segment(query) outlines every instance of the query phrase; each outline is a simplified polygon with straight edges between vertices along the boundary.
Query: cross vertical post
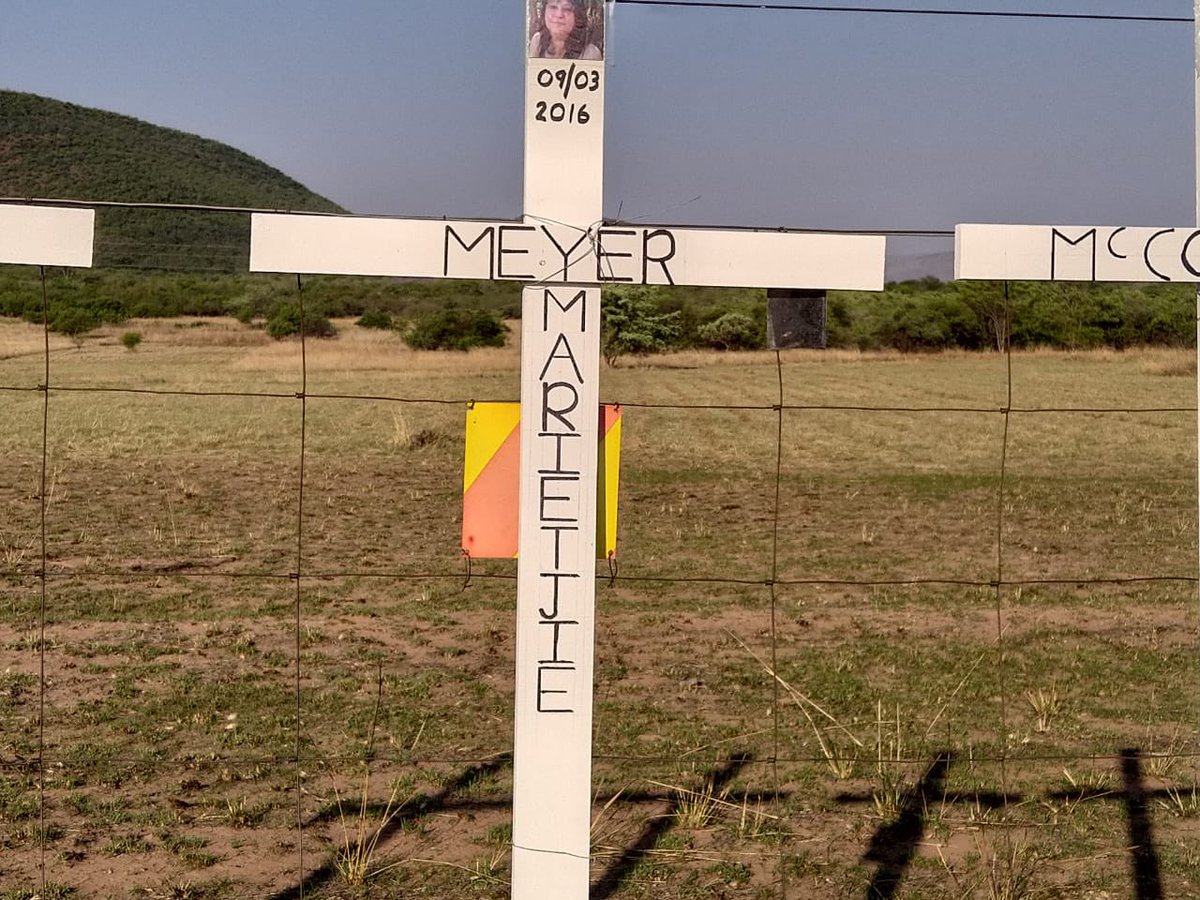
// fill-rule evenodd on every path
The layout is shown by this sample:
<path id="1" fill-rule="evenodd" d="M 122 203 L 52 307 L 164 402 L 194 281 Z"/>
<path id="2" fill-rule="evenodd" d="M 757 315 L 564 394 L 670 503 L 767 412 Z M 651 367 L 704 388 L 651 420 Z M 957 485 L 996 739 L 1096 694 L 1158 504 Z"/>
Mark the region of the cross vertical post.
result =
<path id="1" fill-rule="evenodd" d="M 533 274 L 556 281 L 525 286 L 522 298 L 521 399 L 518 573 L 513 769 L 512 897 L 516 900 L 587 898 L 589 884 L 597 444 L 600 346 L 600 292 L 598 284 L 573 281 L 568 261 L 590 253 L 602 218 L 604 59 L 540 57 L 541 40 L 569 14 L 578 42 L 598 50 L 602 40 L 586 17 L 603 11 L 599 3 L 530 1 L 529 19 L 533 26 L 525 72 L 525 127 L 524 222 L 529 231 L 545 226 L 565 235 L 561 264 Z"/>
<path id="2" fill-rule="evenodd" d="M 1196 226 L 1200 230 L 1200 0 L 1194 0 L 1195 60 L 1194 85 L 1195 119 L 1195 182 L 1194 186 L 1196 195 Z M 1196 298 L 1196 332 L 1197 336 L 1196 351 L 1200 355 L 1200 283 L 1198 283 Z M 1198 366 L 1196 379 L 1197 395 L 1197 447 L 1200 448 L 1200 366 Z M 1198 484 L 1200 484 L 1200 451 L 1197 456 L 1198 476 Z M 1200 556 L 1198 556 L 1198 571 L 1200 571 Z M 1196 502 L 1200 505 L 1200 491 Z M 1198 531 L 1200 531 L 1200 519 L 1198 519 Z M 1200 593 L 1198 593 L 1198 604 L 1200 604 Z M 1197 548 L 1200 550 L 1200 540 Z"/>

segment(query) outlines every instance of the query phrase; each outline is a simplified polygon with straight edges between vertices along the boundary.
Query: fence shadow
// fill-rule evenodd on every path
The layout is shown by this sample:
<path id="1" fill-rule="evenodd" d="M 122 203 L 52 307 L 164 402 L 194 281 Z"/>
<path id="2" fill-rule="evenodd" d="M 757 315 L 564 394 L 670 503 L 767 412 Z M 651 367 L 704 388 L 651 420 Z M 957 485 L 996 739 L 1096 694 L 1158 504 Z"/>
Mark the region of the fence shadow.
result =
<path id="1" fill-rule="evenodd" d="M 1020 795 L 973 791 L 968 794 L 945 791 L 945 780 L 954 756 L 949 750 L 938 753 L 918 783 L 903 795 L 897 818 L 877 828 L 862 859 L 878 865 L 866 890 L 865 900 L 894 900 L 922 840 L 929 805 L 968 801 L 995 809 L 1021 800 Z M 1055 791 L 1047 795 L 1056 799 L 1091 800 L 1096 799 L 1121 800 L 1126 812 L 1135 900 L 1165 900 L 1148 803 L 1155 798 L 1169 795 L 1167 790 L 1147 790 L 1141 769 L 1141 752 L 1137 749 L 1120 750 L 1122 785 L 1120 790 L 1092 789 Z M 624 880 L 662 837 L 674 828 L 683 798 L 656 792 L 631 792 L 622 795 L 625 803 L 669 803 L 668 811 L 651 819 L 636 840 L 615 859 L 592 885 L 590 895 L 593 900 L 606 900 L 615 894 Z M 511 754 L 504 754 L 491 761 L 467 768 L 435 793 L 413 797 L 380 833 L 384 842 L 408 823 L 429 813 L 456 809 L 509 807 L 510 799 L 459 799 L 454 796 L 480 778 L 494 775 L 511 765 Z M 304 892 L 324 885 L 337 874 L 332 858 L 302 877 L 300 882 L 270 895 L 269 900 L 300 900 Z M 714 794 L 719 793 L 753 760 L 752 754 L 742 753 L 725 760 L 707 782 Z M 302 823 L 306 829 L 338 816 L 336 808 L 325 808 Z M 840 803 L 866 803 L 872 799 L 867 794 L 843 793 L 834 798 Z M 375 814 L 383 812 L 386 804 L 372 803 L 366 808 Z M 753 796 L 749 791 L 728 795 L 732 801 Z"/>
<path id="2" fill-rule="evenodd" d="M 904 795 L 899 814 L 895 821 L 883 825 L 874 833 L 863 860 L 879 864 L 867 889 L 866 900 L 891 900 L 895 895 L 914 856 L 923 835 L 927 809 L 930 803 L 939 800 L 943 794 L 945 777 L 953 755 L 948 751 L 941 751 L 916 786 Z"/>
<path id="3" fill-rule="evenodd" d="M 867 890 L 866 900 L 891 900 L 896 894 L 923 835 L 926 811 L 931 800 L 952 803 L 965 799 L 959 794 L 944 792 L 943 784 L 952 759 L 951 752 L 941 751 L 916 787 L 904 795 L 898 818 L 875 831 L 863 860 L 879 864 Z M 1142 774 L 1139 749 L 1122 749 L 1120 753 L 1122 790 L 1094 789 L 1054 791 L 1048 795 L 1055 799 L 1089 800 L 1096 799 L 1119 799 L 1125 807 L 1135 900 L 1164 900 L 1162 881 L 1148 805 L 1150 799 L 1170 795 L 1169 790 L 1147 790 Z M 997 808 L 1020 800 L 1020 795 L 1008 796 L 996 793 L 973 793 L 971 799 L 990 808 Z M 836 799 L 843 803 L 866 802 L 870 797 L 857 794 L 841 794 Z"/>
<path id="4" fill-rule="evenodd" d="M 469 767 L 435 793 L 412 798 L 403 810 L 392 818 L 380 832 L 380 843 L 385 841 L 412 820 L 436 811 L 445 810 L 453 807 L 510 805 L 509 801 L 487 801 L 455 802 L 452 795 L 467 787 L 479 778 L 496 774 L 511 765 L 512 758 L 510 753 L 506 753 L 489 762 Z M 324 864 L 305 875 L 301 873 L 299 882 L 269 896 L 269 900 L 300 900 L 304 893 L 328 882 L 337 874 L 334 860 L 327 860 Z M 337 814 L 335 810 L 329 809 L 312 816 L 303 826 L 308 827 L 319 822 L 326 821 Z M 368 811 L 381 812 L 385 806 L 381 804 L 368 804 Z"/>
<path id="5" fill-rule="evenodd" d="M 653 819 L 647 824 L 635 842 L 627 848 L 604 872 L 592 885 L 589 895 L 592 900 L 606 900 L 616 892 L 621 884 L 648 852 L 655 847 L 660 838 L 675 826 L 680 800 L 675 798 L 668 812 Z M 719 793 L 754 758 L 748 753 L 740 753 L 731 757 L 714 772 L 707 783 L 714 794 Z"/>
<path id="6" fill-rule="evenodd" d="M 1147 793 L 1142 776 L 1140 764 L 1140 752 L 1136 749 L 1124 749 L 1120 751 L 1123 786 L 1123 801 L 1126 808 L 1136 900 L 1163 900 L 1163 889 L 1150 818 L 1147 809 Z"/>
<path id="7" fill-rule="evenodd" d="M 1163 900 L 1164 896 L 1159 864 L 1147 802 L 1152 799 L 1172 797 L 1169 789 L 1147 790 L 1141 771 L 1141 750 L 1134 748 L 1127 748 L 1120 751 L 1122 787 L 1119 791 L 1103 788 L 1092 788 L 1081 790 L 1060 790 L 1049 794 L 1053 799 L 1080 800 L 1120 800 L 1126 811 L 1128 840 L 1136 900 Z"/>

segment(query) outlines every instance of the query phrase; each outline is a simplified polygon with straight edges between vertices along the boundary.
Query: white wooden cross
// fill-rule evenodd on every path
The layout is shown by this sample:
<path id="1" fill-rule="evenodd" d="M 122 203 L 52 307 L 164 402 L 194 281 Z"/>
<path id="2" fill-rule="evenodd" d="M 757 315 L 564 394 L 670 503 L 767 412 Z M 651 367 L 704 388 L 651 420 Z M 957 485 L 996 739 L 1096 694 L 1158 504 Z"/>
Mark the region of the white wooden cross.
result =
<path id="1" fill-rule="evenodd" d="M 1194 227 L 1054 226 L 1032 225 L 962 224 L 955 228 L 955 279 L 963 280 L 1083 281 L 1088 282 L 1200 282 L 1200 229 Z"/>
<path id="2" fill-rule="evenodd" d="M 250 270 L 266 272 L 519 280 L 523 281 L 518 584 L 516 644 L 512 896 L 518 900 L 581 900 L 589 894 L 597 418 L 600 347 L 600 286 L 612 283 L 882 290 L 886 241 L 882 236 L 606 225 L 601 211 L 605 72 L 600 0 L 515 0 L 541 37 L 522 33 L 522 46 L 532 51 L 546 45 L 569 13 L 582 58 L 528 58 L 526 66 L 524 218 L 520 221 L 461 221 L 257 214 L 252 219 Z"/>

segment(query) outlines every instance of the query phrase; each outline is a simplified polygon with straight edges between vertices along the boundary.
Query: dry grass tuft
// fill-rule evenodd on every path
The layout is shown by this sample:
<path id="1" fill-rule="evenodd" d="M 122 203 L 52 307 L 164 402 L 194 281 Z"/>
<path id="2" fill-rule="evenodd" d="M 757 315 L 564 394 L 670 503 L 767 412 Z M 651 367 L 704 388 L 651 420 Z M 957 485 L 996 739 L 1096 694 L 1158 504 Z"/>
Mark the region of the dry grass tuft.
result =
<path id="1" fill-rule="evenodd" d="M 395 332 L 360 328 L 350 320 L 339 320 L 334 323 L 340 332 L 334 340 L 308 340 L 305 347 L 306 365 L 310 372 L 393 372 L 459 375 L 501 371 L 517 371 L 519 367 L 519 348 L 514 344 L 501 348 L 480 348 L 465 352 L 441 351 L 415 351 L 408 347 Z M 295 369 L 299 363 L 301 348 L 298 338 L 272 342 L 268 337 L 234 363 L 238 370 L 271 372 Z"/>
<path id="2" fill-rule="evenodd" d="M 1162 351 L 1160 358 L 1147 361 L 1146 370 L 1151 374 L 1168 377 L 1194 377 L 1197 373 L 1197 361 L 1195 353 L 1191 351 Z"/>
<path id="3" fill-rule="evenodd" d="M 1038 852 L 1023 838 L 1015 838 L 1005 835 L 1002 842 L 1003 848 L 988 854 L 980 853 L 988 861 L 987 884 L 989 900 L 1027 900 L 1035 895 L 1037 874 L 1040 860 Z"/>
<path id="4" fill-rule="evenodd" d="M 720 353 L 700 349 L 679 351 L 643 357 L 623 357 L 614 368 L 618 370 L 625 369 L 690 369 L 720 367 L 746 367 L 775 365 L 776 359 L 775 351 L 761 350 Z M 796 349 L 780 351 L 780 359 L 785 364 L 808 363 L 829 363 L 850 364 L 885 361 L 906 363 L 921 358 L 891 350 L 867 351 L 850 348 L 843 349 L 809 350 Z"/>
<path id="5" fill-rule="evenodd" d="M 0 360 L 42 353 L 44 349 L 44 333 L 41 324 L 33 324 L 18 320 L 0 319 Z M 71 339 L 62 335 L 50 334 L 50 351 L 73 349 L 76 345 Z"/>

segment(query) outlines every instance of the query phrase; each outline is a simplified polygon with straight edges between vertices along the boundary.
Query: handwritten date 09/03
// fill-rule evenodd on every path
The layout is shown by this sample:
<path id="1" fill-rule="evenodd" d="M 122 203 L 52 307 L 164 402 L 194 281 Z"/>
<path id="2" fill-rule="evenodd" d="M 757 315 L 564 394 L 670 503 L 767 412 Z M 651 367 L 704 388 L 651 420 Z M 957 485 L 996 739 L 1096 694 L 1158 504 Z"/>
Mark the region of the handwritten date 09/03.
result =
<path id="1" fill-rule="evenodd" d="M 577 69 L 576 64 L 572 63 L 569 68 L 556 70 L 542 69 L 538 72 L 537 79 L 538 85 L 543 88 L 557 87 L 561 91 L 564 100 L 568 99 L 572 90 L 579 92 L 597 92 L 600 87 L 600 71 L 594 70 Z"/>

